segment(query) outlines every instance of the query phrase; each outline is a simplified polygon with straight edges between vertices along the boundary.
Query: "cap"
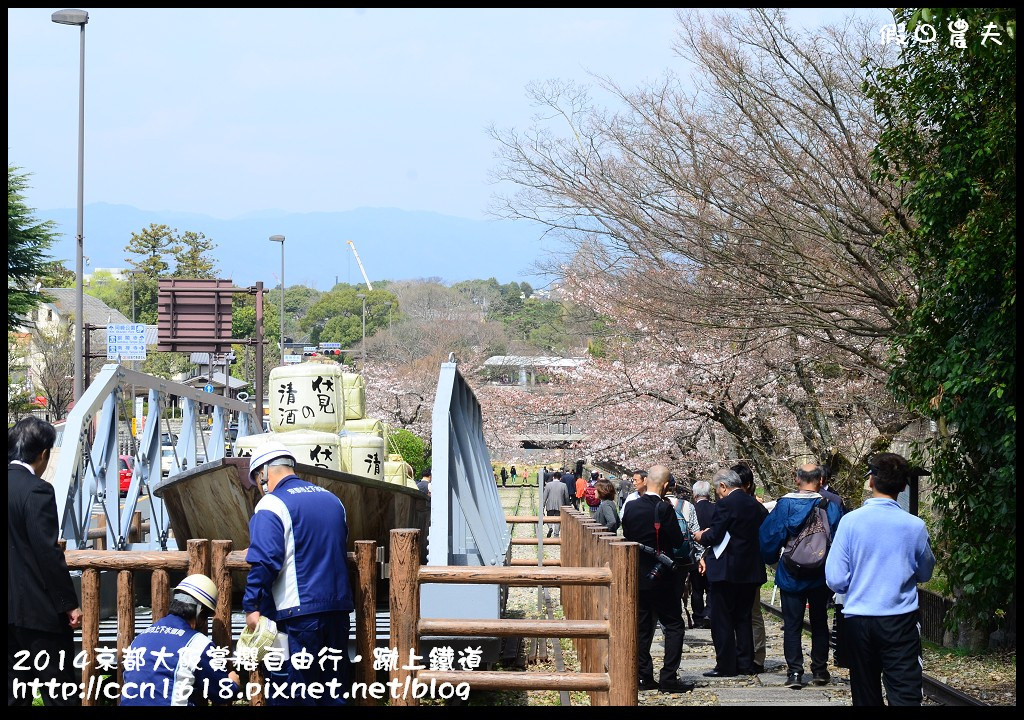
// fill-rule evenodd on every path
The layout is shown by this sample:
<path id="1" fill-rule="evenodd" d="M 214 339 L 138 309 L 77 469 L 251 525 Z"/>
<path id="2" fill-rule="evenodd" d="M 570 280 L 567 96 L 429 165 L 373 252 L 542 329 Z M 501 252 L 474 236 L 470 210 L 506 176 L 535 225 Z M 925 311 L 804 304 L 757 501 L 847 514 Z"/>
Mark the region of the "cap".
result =
<path id="1" fill-rule="evenodd" d="M 184 593 L 192 597 L 209 610 L 215 613 L 218 596 L 218 591 L 214 582 L 208 576 L 201 574 L 195 574 L 187 576 L 173 590 Z"/>
<path id="2" fill-rule="evenodd" d="M 283 457 L 289 458 L 295 463 L 295 457 L 292 451 L 279 441 L 275 440 L 269 440 L 257 447 L 253 452 L 250 458 L 249 471 L 249 481 L 254 482 L 254 477 L 255 472 L 268 463 L 276 459 Z"/>

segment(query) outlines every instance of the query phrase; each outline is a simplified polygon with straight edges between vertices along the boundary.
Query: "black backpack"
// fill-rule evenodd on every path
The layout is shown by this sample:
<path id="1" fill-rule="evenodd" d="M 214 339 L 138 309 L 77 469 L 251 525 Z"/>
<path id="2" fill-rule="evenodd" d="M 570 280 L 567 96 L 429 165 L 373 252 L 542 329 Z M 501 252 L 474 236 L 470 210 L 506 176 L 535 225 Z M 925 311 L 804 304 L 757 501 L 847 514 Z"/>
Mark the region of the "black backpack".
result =
<path id="1" fill-rule="evenodd" d="M 673 549 L 673 558 L 679 568 L 690 568 L 697 564 L 697 559 L 696 542 L 683 515 L 683 502 L 681 498 L 674 509 L 678 524 L 684 535 L 684 539 L 682 544 Z"/>
<path id="2" fill-rule="evenodd" d="M 829 500 L 822 497 L 812 508 L 797 535 L 789 537 L 784 545 L 781 560 L 793 578 L 802 579 L 818 576 L 823 570 L 832 538 L 826 510 Z"/>

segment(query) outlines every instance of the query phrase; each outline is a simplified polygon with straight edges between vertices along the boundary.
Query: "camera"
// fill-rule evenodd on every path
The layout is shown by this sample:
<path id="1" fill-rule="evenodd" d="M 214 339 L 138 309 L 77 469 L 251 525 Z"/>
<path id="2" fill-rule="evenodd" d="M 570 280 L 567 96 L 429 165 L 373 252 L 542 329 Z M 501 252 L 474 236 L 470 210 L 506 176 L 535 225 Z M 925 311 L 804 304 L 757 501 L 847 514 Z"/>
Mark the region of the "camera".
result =
<path id="1" fill-rule="evenodd" d="M 673 559 L 664 553 L 659 552 L 655 549 L 645 545 L 639 544 L 641 551 L 647 553 L 655 558 L 655 564 L 647 574 L 645 578 L 649 581 L 654 582 L 658 580 L 666 569 L 673 569 L 675 564 Z"/>

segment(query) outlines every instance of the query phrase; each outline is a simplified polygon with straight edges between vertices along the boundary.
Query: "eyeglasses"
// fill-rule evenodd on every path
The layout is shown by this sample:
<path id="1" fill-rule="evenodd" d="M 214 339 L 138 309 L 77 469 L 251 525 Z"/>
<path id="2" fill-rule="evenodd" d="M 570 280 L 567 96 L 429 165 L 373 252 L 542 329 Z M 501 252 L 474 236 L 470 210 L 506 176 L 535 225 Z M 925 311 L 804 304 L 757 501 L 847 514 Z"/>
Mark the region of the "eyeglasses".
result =
<path id="1" fill-rule="evenodd" d="M 868 463 L 867 464 L 867 472 L 865 476 L 866 477 L 867 477 L 873 474 L 877 474 L 877 468 L 875 468 L 872 464 Z"/>

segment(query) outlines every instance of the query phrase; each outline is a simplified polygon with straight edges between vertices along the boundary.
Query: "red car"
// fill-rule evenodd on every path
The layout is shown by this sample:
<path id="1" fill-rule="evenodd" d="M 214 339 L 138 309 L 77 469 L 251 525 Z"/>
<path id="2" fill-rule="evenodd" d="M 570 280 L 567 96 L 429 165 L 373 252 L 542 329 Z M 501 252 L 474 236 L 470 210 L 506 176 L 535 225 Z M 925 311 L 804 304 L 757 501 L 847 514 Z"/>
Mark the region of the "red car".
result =
<path id="1" fill-rule="evenodd" d="M 126 496 L 130 485 L 133 471 L 133 457 L 128 455 L 119 455 L 118 465 L 119 471 L 119 488 L 121 497 Z"/>

